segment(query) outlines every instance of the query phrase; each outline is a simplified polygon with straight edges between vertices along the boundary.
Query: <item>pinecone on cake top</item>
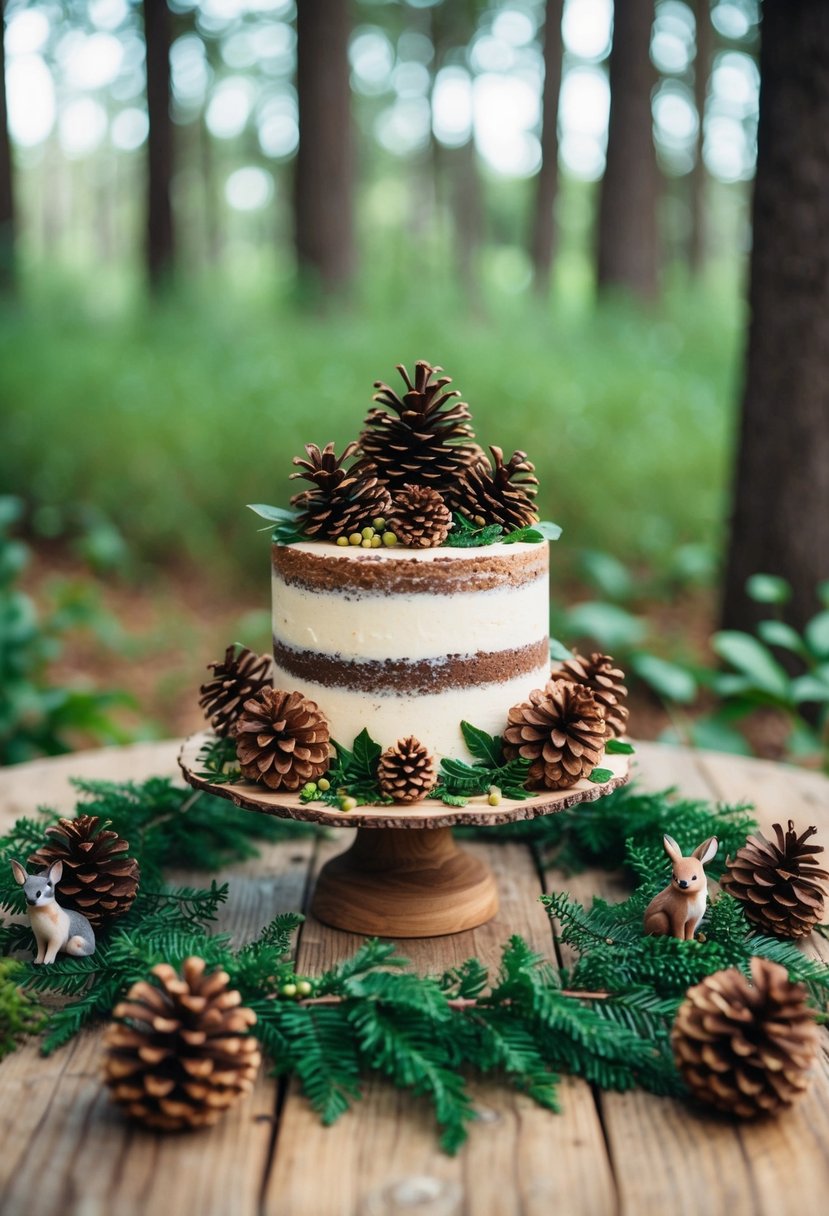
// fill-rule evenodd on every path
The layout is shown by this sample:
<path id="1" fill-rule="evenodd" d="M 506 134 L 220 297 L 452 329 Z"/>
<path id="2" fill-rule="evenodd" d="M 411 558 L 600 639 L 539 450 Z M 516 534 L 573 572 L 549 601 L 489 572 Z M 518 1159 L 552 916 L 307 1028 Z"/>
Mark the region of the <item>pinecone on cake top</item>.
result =
<path id="1" fill-rule="evenodd" d="M 356 467 L 361 471 L 371 467 L 393 492 L 408 484 L 428 486 L 442 493 L 453 485 L 462 471 L 477 458 L 480 450 L 475 443 L 468 404 L 452 399 L 460 396 L 457 390 L 446 389 L 452 380 L 441 373 L 443 369 L 420 359 L 416 364 L 413 379 L 403 365 L 396 365 L 407 389 L 402 396 L 384 382 L 376 381 L 374 400 L 380 404 L 369 411 L 359 441 L 362 458 Z"/>
<path id="2" fill-rule="evenodd" d="M 321 450 L 314 444 L 306 445 L 307 460 L 297 457 L 293 461 L 302 471 L 291 474 L 291 478 L 302 478 L 312 483 L 312 488 L 306 488 L 292 497 L 291 504 L 298 512 L 297 526 L 302 533 L 312 539 L 334 541 L 360 531 L 375 518 L 388 516 L 391 500 L 386 484 L 371 461 L 364 461 L 348 470 L 343 466 L 357 452 L 357 444 L 353 442 L 347 445 L 342 455 L 337 457 L 333 442 Z"/>
<path id="3" fill-rule="evenodd" d="M 199 703 L 216 734 L 222 737 L 230 736 L 234 724 L 246 700 L 256 695 L 264 688 L 272 686 L 272 659 L 267 655 L 259 655 L 244 646 L 231 645 L 227 649 L 223 660 L 207 664 L 214 677 L 201 686 Z"/>
<path id="4" fill-rule="evenodd" d="M 539 520 L 534 501 L 539 482 L 534 473 L 534 466 L 523 451 L 516 451 L 505 463 L 502 448 L 490 446 L 493 459 L 492 465 L 483 454 L 465 469 L 459 479 L 449 488 L 448 497 L 451 508 L 479 526 L 499 524 L 508 532 L 530 525 Z"/>
<path id="5" fill-rule="evenodd" d="M 550 678 L 588 686 L 603 710 L 608 736 L 619 737 L 625 733 L 629 712 L 624 703 L 628 691 L 624 683 L 625 673 L 617 667 L 611 656 L 595 653 L 587 658 L 575 652 L 571 658 L 564 661 L 559 669 L 553 670 Z"/>
<path id="6" fill-rule="evenodd" d="M 402 545 L 413 548 L 428 548 L 440 546 L 446 539 L 452 526 L 452 515 L 439 491 L 423 486 L 405 485 L 393 498 L 387 526 Z"/>
<path id="7" fill-rule="evenodd" d="M 606 726 L 601 707 L 588 687 L 564 681 L 549 682 L 543 690 L 532 690 L 527 701 L 511 707 L 503 737 L 503 749 L 506 760 L 522 757 L 531 761 L 527 783 L 530 788 L 565 789 L 575 785 L 582 777 L 588 777 L 601 758 L 606 740 Z"/>
<path id="8" fill-rule="evenodd" d="M 150 981 L 138 981 L 112 1012 L 116 1020 L 106 1031 L 105 1081 L 115 1102 L 131 1117 L 151 1128 L 167 1131 L 188 1130 L 216 1123 L 224 1112 L 253 1087 L 261 1060 L 258 1042 L 247 1033 L 257 1020 L 255 1012 L 242 1006 L 240 993 L 229 988 L 229 975 L 221 970 L 207 973 L 203 958 L 191 957 L 184 961 L 181 974 L 165 962 L 152 968 Z"/>
<path id="9" fill-rule="evenodd" d="M 268 688 L 246 702 L 234 728 L 237 756 L 243 776 L 252 781 L 263 784 L 272 790 L 295 791 L 323 774 L 329 766 L 329 725 L 316 703 L 297 692 Z"/>
<path id="10" fill-rule="evenodd" d="M 747 1118 L 776 1113 L 791 1104 L 808 1086 L 808 1074 L 818 1051 L 818 1028 L 807 1002 L 806 985 L 791 982 L 784 966 L 756 957 L 751 959 L 751 983 L 735 968 L 715 972 L 690 989 L 678 1011 L 672 1033 L 672 1045 L 677 1066 L 691 1093 L 701 1101 L 727 1113 Z"/>
<path id="11" fill-rule="evenodd" d="M 139 863 L 128 855 L 129 843 L 108 827 L 95 815 L 82 815 L 73 819 L 63 818 L 45 830 L 48 840 L 29 859 L 31 865 L 47 868 L 60 860 L 64 865 L 57 892 L 61 906 L 80 912 L 96 927 L 125 914 L 131 907 L 137 895 L 140 877 Z"/>
<path id="12" fill-rule="evenodd" d="M 747 918 L 763 933 L 784 938 L 796 939 L 807 935 L 823 918 L 825 890 L 823 883 L 829 877 L 829 873 L 818 866 L 817 855 L 824 851 L 822 846 L 805 843 L 818 831 L 813 825 L 799 835 L 790 819 L 785 835 L 780 824 L 773 825 L 777 843 L 766 840 L 761 834 L 752 835 L 734 857 L 727 859 L 725 872 L 721 879 L 721 887 L 741 902 Z"/>
<path id="13" fill-rule="evenodd" d="M 382 793 L 397 803 L 410 804 L 422 800 L 434 786 L 436 778 L 436 764 L 428 749 L 413 736 L 400 740 L 381 755 L 378 765 L 378 780 Z"/>

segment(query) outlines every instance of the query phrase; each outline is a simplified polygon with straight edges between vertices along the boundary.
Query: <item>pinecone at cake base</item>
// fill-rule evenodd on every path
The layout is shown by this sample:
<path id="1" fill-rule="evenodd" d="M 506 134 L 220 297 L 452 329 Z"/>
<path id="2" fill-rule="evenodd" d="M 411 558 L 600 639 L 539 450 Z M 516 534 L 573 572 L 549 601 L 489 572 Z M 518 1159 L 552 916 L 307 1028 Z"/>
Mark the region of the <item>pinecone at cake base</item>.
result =
<path id="1" fill-rule="evenodd" d="M 266 655 L 258 655 L 245 646 L 231 645 L 226 650 L 224 660 L 208 664 L 208 668 L 213 671 L 213 678 L 201 686 L 199 703 L 216 734 L 222 737 L 228 737 L 245 701 L 255 696 L 264 688 L 272 686 L 272 659 Z"/>
<path id="2" fill-rule="evenodd" d="M 484 455 L 468 467 L 446 494 L 451 508 L 479 526 L 499 524 L 508 532 L 537 522 L 538 514 L 533 500 L 537 491 L 538 481 L 534 474 L 534 466 L 523 451 L 516 451 L 508 461 L 504 464 L 502 448 L 491 446 L 494 468 Z"/>
<path id="3" fill-rule="evenodd" d="M 305 471 L 290 475 L 292 479 L 300 477 L 312 482 L 314 487 L 299 492 L 291 500 L 291 504 L 299 513 L 297 525 L 306 536 L 316 539 L 334 541 L 360 531 L 377 517 L 387 517 L 392 502 L 387 486 L 371 462 L 364 462 L 348 471 L 342 466 L 356 451 L 357 445 L 351 442 L 340 457 L 336 456 L 333 443 L 329 443 L 322 451 L 314 444 L 305 445 L 309 460 L 294 458 L 293 462 Z"/>
<path id="4" fill-rule="evenodd" d="M 757 957 L 751 959 L 752 984 L 735 968 L 716 972 L 688 990 L 684 1003 L 679 1008 L 672 1033 L 672 1044 L 677 1067 L 694 1097 L 722 1111 L 745 1118 L 774 1113 L 790 1105 L 807 1087 L 809 1071 L 818 1049 L 818 1028 L 807 1004 L 805 984 L 790 982 L 785 967 Z"/>
<path id="5" fill-rule="evenodd" d="M 61 818 L 57 824 L 45 829 L 49 840 L 30 857 L 30 864 L 46 869 L 59 860 L 63 863 L 63 873 L 56 892 L 61 906 L 81 913 L 96 927 L 127 912 L 134 902 L 139 886 L 140 872 L 137 860 L 125 855 L 129 849 L 129 843 L 104 826 L 98 816 L 82 815 L 72 819 Z"/>
<path id="6" fill-rule="evenodd" d="M 329 724 L 316 704 L 297 691 L 289 692 L 277 689 L 264 689 L 258 696 L 247 701 L 234 728 L 237 756 L 243 776 L 252 781 L 261 783 L 274 790 L 294 791 L 323 774 L 329 766 Z"/>
<path id="7" fill-rule="evenodd" d="M 435 761 L 426 748 L 413 735 L 399 741 L 381 755 L 378 765 L 378 780 L 382 793 L 397 803 L 410 804 L 422 800 L 434 786 L 436 778 L 436 768 Z"/>
<path id="8" fill-rule="evenodd" d="M 406 485 L 394 495 L 387 525 L 402 545 L 413 548 L 428 548 L 440 546 L 445 541 L 452 526 L 452 515 L 439 492 L 430 488 L 413 485 Z"/>
<path id="9" fill-rule="evenodd" d="M 115 1102 L 130 1116 L 148 1127 L 168 1131 L 186 1130 L 214 1124 L 226 1110 L 253 1088 L 261 1059 L 258 1042 L 247 1033 L 257 1020 L 254 1011 L 242 1006 L 240 993 L 228 988 L 228 974 L 219 970 L 206 975 L 205 960 L 192 956 L 184 961 L 181 976 L 166 962 L 152 968 L 153 981 L 138 981 L 112 1012 L 116 1020 L 106 1031 L 105 1081 Z"/>
<path id="10" fill-rule="evenodd" d="M 777 844 L 767 840 L 760 834 L 749 836 L 745 845 L 738 850 L 733 860 L 728 858 L 720 886 L 740 901 L 747 917 L 761 932 L 779 937 L 796 939 L 805 936 L 822 920 L 825 894 L 822 881 L 829 878 L 829 872 L 818 867 L 815 856 L 823 852 L 823 847 L 804 843 L 818 830 L 814 826 L 807 828 L 799 837 L 790 819 L 785 836 L 780 824 L 773 824 Z"/>
<path id="11" fill-rule="evenodd" d="M 532 761 L 527 783 L 530 788 L 563 789 L 571 787 L 583 777 L 587 777 L 600 760 L 605 743 L 606 729 L 601 708 L 588 687 L 561 681 L 548 683 L 544 690 L 532 690 L 528 700 L 511 708 L 503 738 L 504 757 L 508 760 L 521 757 Z"/>
<path id="12" fill-rule="evenodd" d="M 552 672 L 552 680 L 563 680 L 589 687 L 604 713 L 608 736 L 619 737 L 625 733 L 630 710 L 623 703 L 628 691 L 624 684 L 625 674 L 614 662 L 611 656 L 594 653 L 588 658 L 574 652 L 573 658 L 563 661 L 561 668 Z"/>

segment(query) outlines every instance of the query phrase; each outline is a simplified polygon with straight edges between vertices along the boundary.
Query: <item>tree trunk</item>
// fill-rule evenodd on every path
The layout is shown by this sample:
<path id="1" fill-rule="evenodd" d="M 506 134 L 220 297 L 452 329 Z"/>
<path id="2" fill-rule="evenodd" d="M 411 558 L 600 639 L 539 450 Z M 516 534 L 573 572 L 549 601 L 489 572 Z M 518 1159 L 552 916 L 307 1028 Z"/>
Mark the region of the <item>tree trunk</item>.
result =
<path id="1" fill-rule="evenodd" d="M 694 96 L 699 125 L 697 136 L 694 167 L 691 174 L 689 263 L 692 274 L 699 275 L 703 270 L 706 259 L 706 199 L 708 176 L 703 157 L 704 131 L 704 117 L 713 45 L 713 29 L 710 13 L 710 0 L 695 0 L 696 35 L 696 54 L 694 64 Z"/>
<path id="2" fill-rule="evenodd" d="M 148 201 L 146 247 L 146 265 L 151 289 L 157 291 L 167 284 L 173 272 L 175 252 L 174 225 L 171 198 L 171 183 L 174 159 L 169 56 L 171 41 L 171 19 L 166 0 L 143 0 L 144 23 L 146 50 L 146 87 L 149 125 L 148 142 Z"/>
<path id="3" fill-rule="evenodd" d="M 4 39 L 5 27 L 5 0 L 0 0 L 0 293 L 12 290 L 15 279 L 15 220 L 12 176 L 13 172 L 5 87 L 5 48 Z"/>
<path id="4" fill-rule="evenodd" d="M 539 296 L 545 297 L 549 290 L 555 243 L 555 227 L 554 210 L 558 186 L 558 137 L 557 124 L 562 75 L 563 42 L 562 33 L 563 0 L 545 0 L 544 60 L 545 72 L 542 100 L 542 117 L 541 140 L 542 161 L 536 184 L 531 253 L 534 275 L 534 289 Z"/>
<path id="5" fill-rule="evenodd" d="M 349 0 L 301 0 L 297 7 L 297 82 L 300 140 L 295 165 L 294 223 L 296 253 L 300 275 L 328 292 L 346 289 L 353 275 L 355 260 L 353 221 L 353 177 L 349 66 L 347 53 L 350 28 Z"/>
<path id="6" fill-rule="evenodd" d="M 654 0 L 615 0 L 613 38 L 609 70 L 611 95 L 606 168 L 601 188 L 598 228 L 597 276 L 599 288 L 623 287 L 645 298 L 653 297 L 657 290 L 657 244 L 656 221 L 657 173 L 652 131 L 651 95 L 654 79 L 649 50 L 654 11 Z"/>
<path id="7" fill-rule="evenodd" d="M 829 6 L 808 0 L 764 0 L 760 60 L 761 81 L 749 301 L 751 311 L 722 621 L 728 628 L 749 628 L 767 612 L 744 596 L 746 578 L 757 571 L 785 577 L 794 589 L 789 611 L 791 623 L 800 628 L 817 609 L 816 583 L 829 577 L 829 95 Z"/>

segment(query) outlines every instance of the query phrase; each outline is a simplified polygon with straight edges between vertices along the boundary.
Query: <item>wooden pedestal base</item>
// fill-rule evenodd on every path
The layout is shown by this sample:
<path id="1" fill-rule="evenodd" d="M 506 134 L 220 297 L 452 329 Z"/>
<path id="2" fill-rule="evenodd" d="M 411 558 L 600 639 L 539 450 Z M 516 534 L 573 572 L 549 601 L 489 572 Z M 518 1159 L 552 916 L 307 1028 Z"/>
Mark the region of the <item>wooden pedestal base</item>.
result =
<path id="1" fill-rule="evenodd" d="M 493 917 L 498 909 L 498 895 L 494 875 L 484 863 L 458 848 L 448 827 L 410 831 L 360 828 L 353 844 L 347 851 L 329 861 L 321 870 L 312 903 L 313 914 L 325 924 L 359 934 L 386 937 L 428 937 L 454 933 L 479 926 Z"/>

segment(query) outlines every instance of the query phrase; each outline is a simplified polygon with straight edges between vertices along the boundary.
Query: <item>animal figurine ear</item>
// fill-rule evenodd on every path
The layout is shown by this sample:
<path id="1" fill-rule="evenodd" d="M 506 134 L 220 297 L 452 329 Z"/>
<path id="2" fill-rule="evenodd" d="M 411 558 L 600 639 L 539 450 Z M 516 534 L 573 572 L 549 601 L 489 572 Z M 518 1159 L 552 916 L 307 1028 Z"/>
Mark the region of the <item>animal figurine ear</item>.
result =
<path id="1" fill-rule="evenodd" d="M 14 859 L 10 859 L 11 867 L 16 881 L 20 886 L 24 885 L 28 877 L 27 872 L 23 865 Z"/>
<path id="2" fill-rule="evenodd" d="M 718 850 L 718 841 L 716 837 L 710 837 L 701 843 L 697 848 L 693 850 L 693 855 L 704 865 L 714 858 Z"/>
<path id="3" fill-rule="evenodd" d="M 59 860 L 53 863 L 49 868 L 47 872 L 48 881 L 54 886 L 60 881 L 63 871 L 63 862 Z"/>
<path id="4" fill-rule="evenodd" d="M 665 834 L 663 837 L 663 846 L 667 854 L 675 865 L 682 860 L 682 853 L 676 841 L 669 835 Z"/>

